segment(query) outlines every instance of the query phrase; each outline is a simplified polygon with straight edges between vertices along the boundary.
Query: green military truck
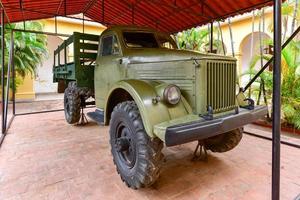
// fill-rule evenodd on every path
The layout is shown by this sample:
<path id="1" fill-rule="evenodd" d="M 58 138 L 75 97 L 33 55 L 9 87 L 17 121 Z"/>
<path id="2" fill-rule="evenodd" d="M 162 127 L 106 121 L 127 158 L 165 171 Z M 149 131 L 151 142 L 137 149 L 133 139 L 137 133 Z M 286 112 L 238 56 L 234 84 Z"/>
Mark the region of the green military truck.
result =
<path id="1" fill-rule="evenodd" d="M 245 98 L 242 92 L 237 91 L 237 72 L 236 59 L 229 57 L 183 50 L 178 50 L 175 42 L 169 35 L 146 28 L 126 26 L 113 26 L 104 31 L 100 36 L 76 33 L 59 46 L 55 53 L 55 61 L 53 69 L 54 82 L 58 82 L 59 93 L 64 91 L 64 105 L 66 121 L 71 124 L 77 123 L 80 118 L 81 107 L 96 102 L 96 111 L 87 114 L 99 123 L 110 126 L 109 134 L 113 160 L 122 180 L 131 188 L 147 187 L 154 183 L 158 177 L 163 157 L 161 151 L 164 145 L 168 147 L 198 140 L 205 148 L 214 152 L 225 152 L 234 148 L 242 138 L 242 127 L 266 115 L 268 109 L 264 106 L 258 106 L 254 107 L 253 100 Z M 73 45 L 73 58 L 70 62 L 66 55 L 71 44 Z M 95 101 L 87 102 L 92 97 Z M 64 54 L 64 59 L 60 57 Z"/>

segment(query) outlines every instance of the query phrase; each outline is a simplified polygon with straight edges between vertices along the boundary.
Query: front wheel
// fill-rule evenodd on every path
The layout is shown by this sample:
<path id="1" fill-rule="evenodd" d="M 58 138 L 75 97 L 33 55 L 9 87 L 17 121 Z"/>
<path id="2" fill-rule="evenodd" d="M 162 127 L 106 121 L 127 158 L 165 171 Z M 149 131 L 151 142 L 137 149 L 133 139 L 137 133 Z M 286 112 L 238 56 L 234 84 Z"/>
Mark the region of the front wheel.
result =
<path id="1" fill-rule="evenodd" d="M 206 149 L 210 150 L 213 152 L 217 152 L 222 153 L 231 150 L 238 145 L 242 138 L 242 129 L 235 129 L 235 130 L 215 136 L 212 137 L 204 140 L 204 144 Z"/>
<path id="2" fill-rule="evenodd" d="M 161 152 L 164 143 L 157 138 L 150 138 L 145 131 L 141 117 L 137 106 L 134 101 L 126 101 L 117 105 L 112 112 L 110 124 L 110 137 L 111 151 L 113 156 L 113 160 L 117 170 L 121 178 L 127 185 L 129 187 L 136 189 L 152 185 L 158 179 L 163 156 Z"/>

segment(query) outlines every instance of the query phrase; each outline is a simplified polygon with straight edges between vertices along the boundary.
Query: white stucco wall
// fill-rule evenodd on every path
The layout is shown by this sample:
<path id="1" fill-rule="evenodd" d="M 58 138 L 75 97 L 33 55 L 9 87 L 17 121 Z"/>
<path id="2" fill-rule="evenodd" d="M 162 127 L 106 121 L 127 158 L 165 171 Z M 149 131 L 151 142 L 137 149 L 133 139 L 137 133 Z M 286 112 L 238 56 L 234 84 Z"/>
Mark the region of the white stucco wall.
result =
<path id="1" fill-rule="evenodd" d="M 260 54 L 260 40 L 259 36 L 261 33 L 261 37 L 262 41 L 267 40 L 265 39 L 270 39 L 270 36 L 264 33 L 254 32 L 253 35 L 253 48 L 251 44 L 252 42 L 252 33 L 248 34 L 242 41 L 240 45 L 240 53 L 241 51 L 240 58 L 241 71 L 240 74 L 242 74 L 248 71 L 249 70 L 251 61 L 254 56 Z M 250 76 L 245 76 L 245 75 L 241 77 L 241 84 L 242 86 L 246 85 L 249 81 Z M 261 62 L 259 60 L 256 64 L 255 69 L 259 70 L 261 66 Z M 263 64 L 267 63 L 265 62 L 267 61 L 263 61 Z M 267 46 L 263 46 L 264 49 Z M 252 49 L 252 53 L 251 51 Z"/>
<path id="2" fill-rule="evenodd" d="M 37 72 L 34 83 L 34 90 L 36 94 L 47 93 L 56 93 L 57 91 L 57 83 L 53 83 L 52 69 L 54 60 L 53 61 L 54 51 L 58 46 L 58 45 L 62 43 L 63 41 L 62 39 L 56 36 L 48 36 L 48 46 L 47 44 L 48 50 L 48 58 L 46 58 L 42 65 L 37 68 Z M 61 54 L 61 59 L 63 59 L 63 57 Z"/>

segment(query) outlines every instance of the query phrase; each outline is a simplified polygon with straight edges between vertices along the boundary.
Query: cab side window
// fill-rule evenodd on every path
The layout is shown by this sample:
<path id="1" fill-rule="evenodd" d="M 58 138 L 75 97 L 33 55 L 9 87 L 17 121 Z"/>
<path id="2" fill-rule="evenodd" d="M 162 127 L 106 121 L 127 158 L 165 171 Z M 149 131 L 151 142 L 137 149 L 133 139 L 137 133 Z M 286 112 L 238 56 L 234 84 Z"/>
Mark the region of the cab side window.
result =
<path id="1" fill-rule="evenodd" d="M 102 56 L 115 55 L 119 54 L 119 47 L 117 39 L 115 36 L 111 35 L 112 36 L 107 36 L 103 38 L 102 39 L 102 43 L 101 41 L 102 45 L 101 45 L 102 47 Z"/>
<path id="2" fill-rule="evenodd" d="M 117 39 L 117 37 L 115 36 L 113 36 L 113 49 L 112 50 L 114 55 L 118 55 L 120 52 L 119 45 Z"/>

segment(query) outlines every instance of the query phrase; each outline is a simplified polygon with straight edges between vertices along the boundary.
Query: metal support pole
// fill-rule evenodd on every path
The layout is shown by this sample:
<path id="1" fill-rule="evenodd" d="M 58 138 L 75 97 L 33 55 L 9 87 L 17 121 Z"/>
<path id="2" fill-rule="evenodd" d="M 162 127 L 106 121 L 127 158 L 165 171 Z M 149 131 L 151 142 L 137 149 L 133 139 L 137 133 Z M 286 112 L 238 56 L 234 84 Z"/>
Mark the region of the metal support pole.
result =
<path id="1" fill-rule="evenodd" d="M 68 64 L 67 55 L 67 47 L 66 43 L 63 43 L 64 47 L 64 67 L 67 72 L 67 62 Z"/>
<path id="2" fill-rule="evenodd" d="M 82 29 L 83 33 L 85 33 L 85 18 L 83 13 L 82 20 L 82 27 L 83 31 Z"/>
<path id="3" fill-rule="evenodd" d="M 4 116 L 5 132 L 7 129 L 7 124 L 8 106 L 9 97 L 10 81 L 11 71 L 11 67 L 13 63 L 13 54 L 14 48 L 13 42 L 14 44 L 13 36 L 13 32 L 11 32 L 10 39 L 9 59 L 8 64 L 7 70 L 6 85 L 5 95 L 4 112 Z"/>
<path id="4" fill-rule="evenodd" d="M 85 27 L 84 22 L 84 13 L 83 16 L 83 34 L 85 30 L 84 29 L 84 25 Z M 85 65 L 85 58 L 83 58 L 83 65 Z M 82 42 L 83 42 L 84 45 L 85 41 L 84 38 Z M 83 48 L 83 54 L 85 52 Z"/>
<path id="5" fill-rule="evenodd" d="M 67 5 L 66 0 L 64 0 L 64 16 L 67 16 Z"/>
<path id="6" fill-rule="evenodd" d="M 210 53 L 213 53 L 213 22 L 211 22 L 210 27 Z"/>
<path id="7" fill-rule="evenodd" d="M 132 25 L 134 25 L 135 21 L 134 23 L 135 19 L 133 18 L 135 18 L 134 14 L 135 16 L 135 9 L 134 4 L 132 4 L 131 11 L 131 15 Z"/>
<path id="8" fill-rule="evenodd" d="M 102 23 L 106 22 L 105 21 L 105 0 L 102 0 L 102 5 L 101 3 L 102 7 L 101 5 L 102 9 L 101 7 L 102 11 Z"/>
<path id="9" fill-rule="evenodd" d="M 23 32 L 27 33 L 42 34 L 46 35 L 59 36 L 65 37 L 69 37 L 72 36 L 68 34 L 56 33 L 51 32 L 39 31 L 30 30 L 14 29 L 6 28 L 6 30 L 11 30 L 15 32 Z"/>
<path id="10" fill-rule="evenodd" d="M 265 33 L 264 16 L 264 8 L 262 8 L 262 13 L 259 19 L 259 34 L 260 52 L 260 56 L 261 56 L 260 60 L 261 64 L 261 68 L 263 68 L 264 64 L 263 59 L 263 48 L 262 33 Z M 261 80 L 259 92 L 258 96 L 257 105 L 261 104 L 260 103 L 261 95 L 263 95 L 263 99 L 266 106 L 268 107 L 268 103 L 266 93 L 265 85 L 265 81 L 262 77 Z M 267 116 L 267 118 L 270 119 L 270 116 L 268 111 Z"/>
<path id="11" fill-rule="evenodd" d="M 282 0 L 274 0 L 274 14 L 273 18 L 274 22 L 274 57 L 273 80 L 273 98 L 272 96 L 273 103 L 272 107 L 273 107 L 272 117 L 273 121 L 272 132 L 272 139 L 273 137 L 272 144 L 272 200 L 279 200 L 280 196 L 280 145 L 281 123 L 280 125 L 281 119 L 281 49 L 281 32 L 282 34 L 281 25 L 281 8 Z"/>
<path id="12" fill-rule="evenodd" d="M 15 68 L 14 59 L 12 59 L 11 67 L 12 69 L 12 94 L 13 108 L 12 106 L 13 110 L 13 116 L 15 116 L 16 112 L 16 106 L 15 97 L 16 89 L 15 76 L 16 76 L 15 72 Z M 12 29 L 11 33 L 12 31 L 12 50 L 13 48 L 12 53 L 12 58 L 14 58 L 14 32 Z"/>
<path id="13" fill-rule="evenodd" d="M 230 34 L 231 42 L 232 56 L 235 57 L 234 46 L 233 35 L 232 31 L 231 22 L 230 18 L 228 18 L 228 22 L 229 30 Z"/>
<path id="14" fill-rule="evenodd" d="M 260 48 L 260 59 L 261 69 L 263 66 L 263 51 L 262 36 L 261 28 L 262 20 L 262 15 L 260 15 L 259 20 L 259 42 L 260 46 L 259 44 Z M 260 83 L 260 87 L 258 96 L 257 101 L 257 105 L 261 104 L 260 103 L 262 90 L 264 88 L 263 83 L 264 85 L 264 80 L 265 79 L 261 78 Z M 252 59 L 252 56 L 251 57 Z"/>
<path id="15" fill-rule="evenodd" d="M 220 23 L 220 21 L 218 21 L 218 26 L 220 34 L 222 45 L 222 47 L 224 55 L 226 55 L 225 47 L 224 44 L 223 35 Z"/>
<path id="16" fill-rule="evenodd" d="M 55 16 L 55 33 L 57 33 L 57 16 Z"/>
<path id="17" fill-rule="evenodd" d="M 4 18 L 4 11 L 5 10 L 1 9 L 1 85 L 2 95 L 2 99 L 1 103 L 2 107 L 1 113 L 2 112 L 1 118 L 2 122 L 2 134 L 4 134 L 6 129 L 4 122 L 4 109 L 5 99 L 4 88 L 5 78 L 4 74 L 5 56 L 4 46 L 5 44 L 5 38 L 4 33 L 5 35 Z"/>

